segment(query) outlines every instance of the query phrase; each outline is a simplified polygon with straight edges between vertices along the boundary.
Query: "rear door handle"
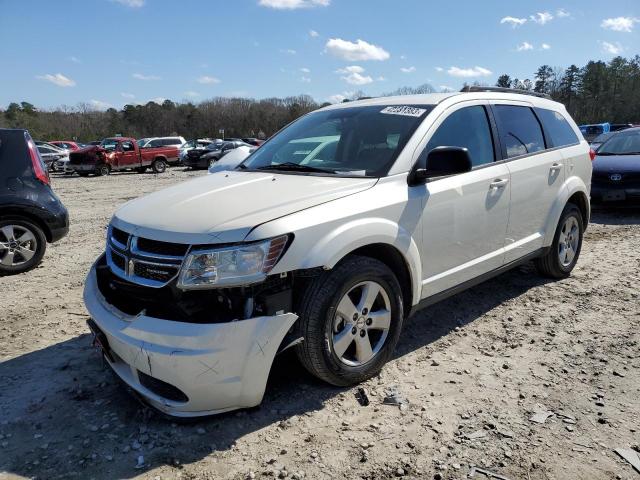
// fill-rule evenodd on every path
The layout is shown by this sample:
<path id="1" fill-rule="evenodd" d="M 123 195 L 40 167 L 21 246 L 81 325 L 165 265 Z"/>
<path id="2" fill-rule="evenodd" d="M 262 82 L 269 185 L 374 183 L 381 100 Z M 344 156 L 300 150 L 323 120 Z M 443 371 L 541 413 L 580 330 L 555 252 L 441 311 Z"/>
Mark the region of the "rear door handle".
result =
<path id="1" fill-rule="evenodd" d="M 503 188 L 508 184 L 509 180 L 507 179 L 497 179 L 490 183 L 490 189 L 498 189 Z"/>
<path id="2" fill-rule="evenodd" d="M 561 163 L 555 163 L 550 167 L 550 171 L 552 172 L 560 170 L 563 166 L 563 164 Z"/>

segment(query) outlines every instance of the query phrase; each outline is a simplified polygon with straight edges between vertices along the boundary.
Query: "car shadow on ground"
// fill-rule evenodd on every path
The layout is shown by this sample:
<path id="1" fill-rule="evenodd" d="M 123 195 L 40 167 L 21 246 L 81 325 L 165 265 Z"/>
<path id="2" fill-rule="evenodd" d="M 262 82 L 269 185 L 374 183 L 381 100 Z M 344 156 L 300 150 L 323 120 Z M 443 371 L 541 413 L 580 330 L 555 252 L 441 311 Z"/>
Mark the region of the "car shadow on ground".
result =
<path id="1" fill-rule="evenodd" d="M 300 416 L 323 409 L 327 400 L 341 394 L 351 394 L 348 389 L 329 386 L 312 377 L 298 363 L 293 352 L 288 351 L 277 357 L 272 369 L 263 403 L 256 408 L 200 419 L 196 422 L 178 423 L 138 403 L 110 371 L 92 347 L 89 335 L 80 336 L 0 363 L 0 409 L 1 413 L 0 432 L 6 441 L 0 459 L 0 470 L 27 477 L 52 478 L 84 477 L 90 475 L 94 478 L 130 478 L 148 469 L 164 465 L 177 469 L 203 458 L 213 452 L 232 449 L 236 440 L 247 434 L 275 424 L 284 430 Z M 395 354 L 398 358 L 429 345 L 458 327 L 470 324 L 502 303 L 547 282 L 536 274 L 532 264 L 526 264 L 422 311 L 407 320 Z M 144 468 L 139 470 L 133 468 L 139 455 L 144 455 Z"/>

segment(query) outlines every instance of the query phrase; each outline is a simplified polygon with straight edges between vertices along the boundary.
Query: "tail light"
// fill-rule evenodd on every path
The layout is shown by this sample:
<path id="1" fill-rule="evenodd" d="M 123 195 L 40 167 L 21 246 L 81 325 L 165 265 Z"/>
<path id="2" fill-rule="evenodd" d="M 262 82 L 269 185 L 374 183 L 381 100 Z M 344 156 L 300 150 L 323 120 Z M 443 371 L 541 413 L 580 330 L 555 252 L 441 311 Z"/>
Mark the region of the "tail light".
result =
<path id="1" fill-rule="evenodd" d="M 50 185 L 50 180 L 48 171 L 44 165 L 40 157 L 32 140 L 30 137 L 27 141 L 28 145 L 28 148 L 33 169 L 37 179 L 41 182 L 46 185 Z"/>
<path id="2" fill-rule="evenodd" d="M 592 149 L 591 148 L 589 152 L 590 160 L 593 161 L 596 157 L 596 152 Z"/>

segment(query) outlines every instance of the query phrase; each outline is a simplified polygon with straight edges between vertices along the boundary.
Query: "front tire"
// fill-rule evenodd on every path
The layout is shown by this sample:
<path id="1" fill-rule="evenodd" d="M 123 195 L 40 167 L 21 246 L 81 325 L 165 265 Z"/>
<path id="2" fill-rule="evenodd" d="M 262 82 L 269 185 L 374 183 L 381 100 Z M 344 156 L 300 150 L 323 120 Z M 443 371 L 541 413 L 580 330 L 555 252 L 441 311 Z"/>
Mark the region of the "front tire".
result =
<path id="1" fill-rule="evenodd" d="M 583 218 L 580 209 L 574 204 L 568 203 L 565 207 L 561 215 L 550 250 L 542 257 L 536 259 L 535 264 L 538 271 L 543 276 L 556 279 L 560 279 L 568 277 L 575 266 L 578 260 L 582 244 L 584 231 Z"/>
<path id="2" fill-rule="evenodd" d="M 156 172 L 156 174 L 165 172 L 166 168 L 166 163 L 165 161 L 161 159 L 156 159 L 158 160 L 154 160 L 151 166 L 152 169 L 155 174 Z"/>
<path id="3" fill-rule="evenodd" d="M 10 275 L 22 273 L 35 268 L 41 261 L 44 255 L 46 248 L 46 238 L 41 228 L 32 222 L 25 219 L 16 217 L 3 220 L 0 220 L 0 276 Z"/>
<path id="4" fill-rule="evenodd" d="M 322 380 L 337 386 L 350 386 L 364 381 L 376 375 L 391 357 L 399 337 L 404 316 L 402 294 L 398 280 L 390 269 L 379 260 L 354 255 L 348 257 L 331 270 L 323 273 L 312 281 L 306 290 L 298 309 L 300 317 L 298 328 L 304 341 L 296 347 L 297 356 L 308 371 Z"/>
<path id="5" fill-rule="evenodd" d="M 96 176 L 104 176 L 109 175 L 111 170 L 109 166 L 110 165 L 104 164 L 99 166 L 97 166 L 95 172 Z"/>

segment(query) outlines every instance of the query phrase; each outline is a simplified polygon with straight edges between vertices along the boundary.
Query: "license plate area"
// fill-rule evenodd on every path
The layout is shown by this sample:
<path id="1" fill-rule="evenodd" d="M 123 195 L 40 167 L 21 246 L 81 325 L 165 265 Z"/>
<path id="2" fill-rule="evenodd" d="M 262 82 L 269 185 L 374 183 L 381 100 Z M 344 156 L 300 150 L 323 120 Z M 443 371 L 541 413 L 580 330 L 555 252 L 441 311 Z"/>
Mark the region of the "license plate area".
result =
<path id="1" fill-rule="evenodd" d="M 102 354 L 110 361 L 113 363 L 114 359 L 111 353 L 110 347 L 106 336 L 92 319 L 88 319 L 87 323 L 93 335 L 93 341 L 92 343 L 95 348 L 99 349 Z"/>
<path id="2" fill-rule="evenodd" d="M 603 201 L 622 201 L 626 200 L 626 195 L 624 191 L 622 190 L 608 190 L 603 193 Z"/>

